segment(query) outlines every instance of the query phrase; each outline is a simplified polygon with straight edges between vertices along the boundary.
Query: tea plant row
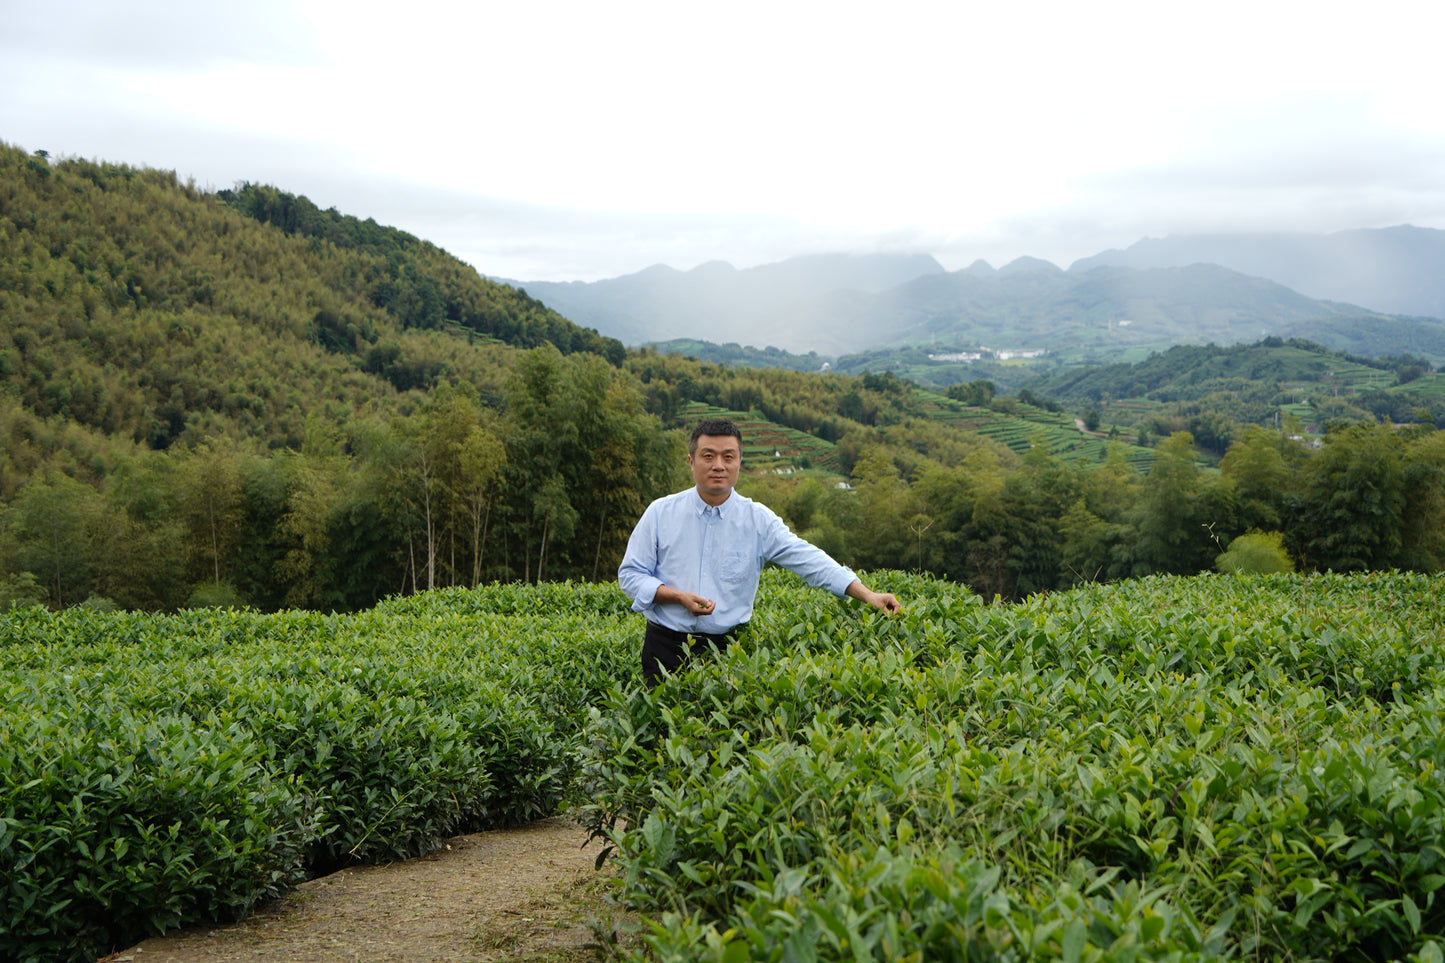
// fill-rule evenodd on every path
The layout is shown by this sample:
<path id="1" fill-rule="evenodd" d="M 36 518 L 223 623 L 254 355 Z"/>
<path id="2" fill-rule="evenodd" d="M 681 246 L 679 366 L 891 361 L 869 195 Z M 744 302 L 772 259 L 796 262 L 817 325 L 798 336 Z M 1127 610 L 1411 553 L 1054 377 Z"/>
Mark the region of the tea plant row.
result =
<path id="1" fill-rule="evenodd" d="M 627 899 L 654 915 L 648 950 L 658 960 L 1143 959 L 1440 959 L 1445 877 L 1445 656 L 1440 652 L 1442 580 L 1409 575 L 1378 576 L 1153 578 L 996 606 L 945 583 L 891 580 L 910 608 L 900 620 L 862 615 L 776 577 L 750 643 L 641 695 L 619 694 L 593 714 L 588 823 L 615 845 Z"/>
<path id="2" fill-rule="evenodd" d="M 870 578 L 906 598 L 902 618 L 878 617 L 768 572 L 749 639 L 726 657 L 644 692 L 636 675 L 638 620 L 612 585 L 503 586 L 395 599 L 355 617 L 196 611 L 170 617 L 29 611 L 6 616 L 0 639 L 0 766 L 0 958 L 80 960 L 185 922 L 231 917 L 302 879 L 346 862 L 426 853 L 449 833 L 528 820 L 585 799 L 589 825 L 612 838 L 626 897 L 655 918 L 648 951 L 657 959 L 990 959 L 1439 958 L 1442 814 L 1440 579 L 1407 576 L 1149 579 L 1037 598 L 1017 606 L 987 605 L 962 587 L 885 572 Z"/>
<path id="3" fill-rule="evenodd" d="M 86 960 L 185 923 L 234 917 L 299 881 L 347 863 L 431 852 L 448 835 L 551 815 L 567 802 L 580 764 L 579 742 L 588 709 L 608 686 L 635 678 L 635 626 L 614 586 L 550 585 L 439 592 L 388 602 L 355 617 L 200 610 L 171 616 L 20 610 L 4 616 L 0 656 L 0 960 Z"/>

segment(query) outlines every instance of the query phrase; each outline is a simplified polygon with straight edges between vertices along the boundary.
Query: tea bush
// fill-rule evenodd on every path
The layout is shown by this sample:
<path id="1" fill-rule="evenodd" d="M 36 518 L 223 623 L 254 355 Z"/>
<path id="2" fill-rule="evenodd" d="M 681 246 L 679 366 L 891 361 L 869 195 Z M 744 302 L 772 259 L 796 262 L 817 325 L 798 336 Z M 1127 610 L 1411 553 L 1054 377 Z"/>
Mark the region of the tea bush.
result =
<path id="1" fill-rule="evenodd" d="M 518 823 L 555 813 L 576 797 L 587 711 L 611 687 L 637 684 L 637 626 L 616 586 L 552 585 L 449 590 L 387 602 L 351 617 L 292 612 L 273 615 L 202 608 L 168 616 L 87 610 L 12 609 L 0 616 L 0 866 L 0 960 L 89 960 L 136 940 L 186 923 L 231 918 L 302 879 L 350 862 L 407 857 L 434 850 L 450 834 Z"/>
<path id="2" fill-rule="evenodd" d="M 589 825 L 616 846 L 626 899 L 657 916 L 649 944 L 657 958 L 969 959 L 1429 958 L 1445 923 L 1439 892 L 1445 881 L 1445 785 L 1441 757 L 1445 701 L 1438 580 L 1411 575 L 1156 578 L 1041 597 L 1010 607 L 982 604 L 957 586 L 893 576 L 890 585 L 909 608 L 896 620 L 850 610 L 776 575 L 749 643 L 643 693 L 619 694 L 592 715 Z M 993 915 L 959 896 L 987 878 Z"/>
<path id="3" fill-rule="evenodd" d="M 140 715 L 111 704 L 51 705 L 45 714 L 8 712 L 4 718 L 6 737 L 0 745 L 0 851 L 5 865 L 4 926 L 0 928 L 0 958 L 24 960 L 78 959 L 81 948 L 94 960 L 94 950 L 193 920 L 231 918 L 298 881 L 303 851 L 315 834 L 314 816 L 292 781 L 258 763 L 264 752 L 254 736 L 235 724 L 212 728 L 182 715 Z"/>
<path id="4" fill-rule="evenodd" d="M 746 640 L 648 691 L 639 682 L 640 620 L 614 585 L 493 586 L 397 598 L 354 616 L 195 610 L 169 616 L 13 607 L 0 616 L 0 959 L 82 961 L 180 924 L 233 917 L 306 877 L 349 862 L 424 854 L 450 834 L 523 821 L 575 807 L 619 862 L 622 895 L 650 918 L 645 955 L 662 960 L 1057 959 L 1076 960 L 1341 959 L 1442 961 L 1445 809 L 1445 672 L 1441 579 L 1405 574 L 1158 577 L 991 605 L 960 586 L 887 572 L 869 578 L 903 597 L 906 612 L 891 619 L 768 570 Z"/>

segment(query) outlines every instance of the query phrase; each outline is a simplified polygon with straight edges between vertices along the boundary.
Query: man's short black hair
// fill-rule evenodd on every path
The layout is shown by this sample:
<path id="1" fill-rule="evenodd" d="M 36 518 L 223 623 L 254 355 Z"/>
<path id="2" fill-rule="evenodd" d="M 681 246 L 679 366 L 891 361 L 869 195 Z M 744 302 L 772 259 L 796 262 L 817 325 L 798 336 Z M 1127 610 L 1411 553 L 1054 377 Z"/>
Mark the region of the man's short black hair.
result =
<path id="1" fill-rule="evenodd" d="M 713 436 L 731 436 L 737 438 L 740 451 L 742 444 L 742 436 L 739 428 L 732 420 L 724 418 L 715 418 L 702 421 L 694 428 L 690 436 L 688 447 L 689 455 L 695 454 L 699 437 L 704 435 Z"/>

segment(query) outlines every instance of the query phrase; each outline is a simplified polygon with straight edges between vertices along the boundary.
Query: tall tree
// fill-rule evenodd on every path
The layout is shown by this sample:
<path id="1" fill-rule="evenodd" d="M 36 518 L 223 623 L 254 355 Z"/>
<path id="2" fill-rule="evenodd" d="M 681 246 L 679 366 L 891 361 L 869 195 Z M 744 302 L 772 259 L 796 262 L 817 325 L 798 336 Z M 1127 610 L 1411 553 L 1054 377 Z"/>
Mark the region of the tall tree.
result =
<path id="1" fill-rule="evenodd" d="M 1200 518 L 1199 503 L 1202 484 L 1190 433 L 1175 432 L 1158 446 L 1153 466 L 1129 520 L 1133 531 L 1133 544 L 1122 547 L 1129 560 L 1131 576 L 1155 573 L 1188 574 L 1206 569 L 1213 557 L 1204 518 Z"/>
<path id="2" fill-rule="evenodd" d="M 425 574 L 424 589 L 438 587 L 437 565 L 439 553 L 448 534 L 455 535 L 457 519 L 461 516 L 461 452 L 468 438 L 477 427 L 480 415 L 475 403 L 475 392 L 468 387 L 445 385 L 435 390 L 418 414 L 391 423 L 398 442 L 393 466 L 396 494 L 404 508 L 403 515 L 414 528 Z M 446 560 L 455 584 L 455 559 L 453 551 Z"/>
<path id="3" fill-rule="evenodd" d="M 1376 425 L 1357 425 L 1328 433 L 1321 451 L 1313 457 L 1303 473 L 1300 530 L 1302 534 L 1302 562 L 1311 569 L 1341 571 L 1388 568 L 1397 565 L 1404 542 L 1403 524 L 1406 499 L 1400 440 L 1393 427 Z"/>
<path id="4" fill-rule="evenodd" d="M 1431 428 L 1411 430 L 1404 455 L 1403 478 L 1405 501 L 1402 516 L 1409 521 L 1403 527 L 1400 563 L 1403 567 L 1426 572 L 1437 572 L 1445 567 L 1445 432 Z"/>
<path id="5" fill-rule="evenodd" d="M 461 500 L 468 525 L 471 562 L 469 585 L 475 587 L 480 582 L 483 565 L 483 546 L 486 539 L 491 510 L 506 463 L 506 450 L 502 439 L 486 428 L 476 426 L 471 429 L 458 451 L 458 472 L 457 493 Z"/>
<path id="6" fill-rule="evenodd" d="M 104 494 L 105 511 L 95 524 L 95 557 L 97 592 L 126 609 L 176 609 L 186 601 L 185 528 L 176 510 L 178 484 L 176 459 L 165 453 L 143 451 L 119 461 L 107 479 Z"/>
<path id="7" fill-rule="evenodd" d="M 1004 516 L 1008 521 L 1008 539 L 1011 545 L 1010 564 L 1016 574 L 1015 594 L 1027 595 L 1069 584 L 1070 577 L 1061 557 L 1062 542 L 1060 520 L 1079 497 L 1082 485 L 1076 470 L 1047 455 L 1043 448 L 1035 447 L 1024 457 L 1022 470 L 1013 474 L 1006 484 L 1004 496 Z"/>
<path id="8" fill-rule="evenodd" d="M 243 482 L 242 453 L 226 442 L 207 442 L 180 454 L 178 510 L 187 530 L 185 544 L 194 580 L 219 584 L 230 581 L 229 564 L 240 536 L 246 510 Z"/>
<path id="9" fill-rule="evenodd" d="M 334 588 L 334 568 L 345 563 L 334 554 L 333 532 L 336 516 L 347 492 L 349 467 L 346 458 L 335 454 L 314 454 L 303 452 L 289 457 L 286 508 L 277 526 L 286 543 L 285 553 L 277 562 L 277 574 L 286 587 L 285 605 L 289 607 L 345 608 L 345 601 Z"/>
<path id="10" fill-rule="evenodd" d="M 522 577 L 528 581 L 541 578 L 549 541 L 569 538 L 577 518 L 563 474 L 568 459 L 576 459 L 578 393 L 574 392 L 565 358 L 554 348 L 547 346 L 528 351 L 517 363 L 507 384 L 506 407 L 508 454 L 509 499 L 520 509 L 512 513 L 517 540 L 523 553 Z"/>
<path id="11" fill-rule="evenodd" d="M 1303 448 L 1281 432 L 1253 426 L 1231 444 L 1220 464 L 1220 471 L 1233 482 L 1240 507 L 1241 523 L 1246 529 L 1256 528 L 1262 531 L 1278 530 L 1283 526 L 1295 488 L 1296 471 L 1305 457 Z"/>
<path id="12" fill-rule="evenodd" d="M 1409 520 L 1403 532 L 1400 547 L 1400 566 L 1418 571 L 1441 571 L 1445 566 L 1445 432 L 1435 428 L 1413 428 L 1405 449 L 1405 518 Z"/>
<path id="13" fill-rule="evenodd" d="M 647 502 L 676 484 L 683 466 L 675 435 L 663 432 L 655 417 L 645 413 L 636 383 L 592 354 L 563 356 L 554 348 L 545 345 L 521 357 L 508 383 L 502 436 L 508 449 L 505 470 L 511 534 L 523 551 L 522 577 L 529 579 L 548 577 L 594 577 L 615 569 L 631 527 Z"/>
<path id="14" fill-rule="evenodd" d="M 48 468 L 29 479 L 10 505 L 0 506 L 0 558 L 7 574 L 31 573 L 46 592 L 48 604 L 60 608 L 79 603 L 91 594 L 94 587 L 93 533 L 95 522 L 104 513 L 101 497 L 94 489 L 52 469 Z"/>
<path id="15" fill-rule="evenodd" d="M 918 544 L 921 534 L 915 535 L 910 526 L 916 517 L 927 514 L 921 501 L 914 495 L 885 450 L 876 446 L 865 451 L 854 467 L 852 475 L 857 494 L 857 501 L 851 525 L 850 552 L 852 564 L 866 568 L 910 568 L 919 551 Z M 920 528 L 928 523 L 918 522 Z"/>

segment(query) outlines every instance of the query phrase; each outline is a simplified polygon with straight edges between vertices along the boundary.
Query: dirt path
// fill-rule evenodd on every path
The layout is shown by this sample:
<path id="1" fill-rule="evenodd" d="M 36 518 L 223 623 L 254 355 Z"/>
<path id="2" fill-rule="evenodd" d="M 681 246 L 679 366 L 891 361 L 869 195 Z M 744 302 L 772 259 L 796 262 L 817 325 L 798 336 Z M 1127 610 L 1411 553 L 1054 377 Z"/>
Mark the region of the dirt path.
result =
<path id="1" fill-rule="evenodd" d="M 109 963 L 209 963 L 242 960 L 264 963 L 327 963 L 356 960 L 371 963 L 432 963 L 436 961 L 551 961 L 565 963 L 599 958 L 599 937 L 620 933 L 625 941 L 633 925 L 609 900 L 606 879 L 593 868 L 600 846 L 586 843 L 586 831 L 567 819 L 553 817 L 521 828 L 455 837 L 441 854 L 402 862 L 349 869 L 301 885 L 298 890 L 233 925 L 195 928 L 150 940 L 104 959 Z"/>

